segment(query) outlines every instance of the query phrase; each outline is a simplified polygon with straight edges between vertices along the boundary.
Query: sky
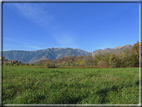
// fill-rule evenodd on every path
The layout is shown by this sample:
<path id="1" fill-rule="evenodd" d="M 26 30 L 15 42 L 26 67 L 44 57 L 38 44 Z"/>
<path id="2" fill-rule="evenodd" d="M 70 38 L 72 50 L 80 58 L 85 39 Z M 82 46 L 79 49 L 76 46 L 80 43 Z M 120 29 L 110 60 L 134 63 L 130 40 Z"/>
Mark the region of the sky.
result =
<path id="1" fill-rule="evenodd" d="M 114 48 L 118 46 L 122 46 L 128 44 L 135 44 L 139 39 L 139 3 L 3 3 L 3 51 L 16 50 L 20 50 L 33 51 L 55 47 L 66 48 L 70 48 L 81 49 L 85 51 L 90 52 L 97 50 L 97 49 Z"/>

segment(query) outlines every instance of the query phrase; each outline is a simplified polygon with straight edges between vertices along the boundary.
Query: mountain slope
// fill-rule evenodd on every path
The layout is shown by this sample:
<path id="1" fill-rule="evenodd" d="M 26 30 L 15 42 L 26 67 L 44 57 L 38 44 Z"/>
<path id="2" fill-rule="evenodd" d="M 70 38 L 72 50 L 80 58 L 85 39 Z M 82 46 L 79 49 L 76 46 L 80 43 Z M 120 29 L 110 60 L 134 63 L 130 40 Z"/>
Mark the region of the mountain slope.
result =
<path id="1" fill-rule="evenodd" d="M 125 50 L 123 49 L 130 48 L 131 51 L 133 45 L 123 45 L 125 46 L 120 46 L 113 48 L 106 48 L 103 50 L 104 49 L 99 49 L 92 52 L 95 53 L 99 51 L 108 52 L 116 52 L 118 50 L 124 51 Z"/>
<path id="2" fill-rule="evenodd" d="M 8 51 L 4 51 L 3 54 L 4 57 L 9 60 L 19 60 L 25 63 L 33 63 L 39 60 L 47 59 L 51 59 L 53 60 L 61 58 L 65 56 L 80 56 L 89 55 L 93 55 L 90 53 L 79 49 L 67 48 L 49 48 L 47 49 L 40 50 L 34 51 L 17 51 L 19 50 L 15 51 L 17 50 Z"/>
<path id="3" fill-rule="evenodd" d="M 133 45 L 124 45 L 124 46 L 113 48 L 107 48 L 103 50 L 101 49 L 99 49 L 95 51 L 91 52 L 87 52 L 80 49 L 68 48 L 51 48 L 45 49 L 34 51 L 27 51 L 15 50 L 7 51 L 3 51 L 3 56 L 10 61 L 15 59 L 16 60 L 20 60 L 21 62 L 28 63 L 32 63 L 36 62 L 40 60 L 44 60 L 49 59 L 53 60 L 68 56 L 81 56 L 88 55 L 92 56 L 92 53 L 95 53 L 99 51 L 99 50 L 109 52 L 116 52 L 118 50 L 122 50 L 122 51 L 127 47 L 129 47 L 131 50 L 132 46 Z"/>

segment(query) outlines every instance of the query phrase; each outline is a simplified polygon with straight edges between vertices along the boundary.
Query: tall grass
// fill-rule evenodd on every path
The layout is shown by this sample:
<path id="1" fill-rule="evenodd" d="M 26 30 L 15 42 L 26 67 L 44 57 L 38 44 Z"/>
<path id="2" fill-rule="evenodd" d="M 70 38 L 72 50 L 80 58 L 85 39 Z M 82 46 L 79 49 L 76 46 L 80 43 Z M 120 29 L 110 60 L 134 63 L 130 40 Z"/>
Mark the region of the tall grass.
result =
<path id="1" fill-rule="evenodd" d="M 139 102 L 139 68 L 118 68 L 98 69 L 94 68 L 74 69 L 62 69 L 54 68 L 56 69 L 35 68 L 31 68 L 19 66 L 3 66 L 3 95 L 2 93 L 3 100 L 3 104 L 138 104 Z"/>

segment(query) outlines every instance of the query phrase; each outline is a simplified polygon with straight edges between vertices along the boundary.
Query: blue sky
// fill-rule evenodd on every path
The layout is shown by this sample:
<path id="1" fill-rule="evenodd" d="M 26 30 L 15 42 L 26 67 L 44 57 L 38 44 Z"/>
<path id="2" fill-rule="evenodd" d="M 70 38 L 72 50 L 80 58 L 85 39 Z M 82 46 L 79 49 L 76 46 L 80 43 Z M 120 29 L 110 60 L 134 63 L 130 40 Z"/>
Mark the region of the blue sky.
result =
<path id="1" fill-rule="evenodd" d="M 23 50 L 32 51 L 49 48 L 56 47 L 61 47 L 61 48 L 65 47 L 81 49 L 90 52 L 94 51 L 97 49 L 104 49 L 108 47 L 113 48 L 118 46 L 122 46 L 128 44 L 133 44 L 139 41 L 139 3 L 3 3 L 3 51 L 10 50 Z"/>

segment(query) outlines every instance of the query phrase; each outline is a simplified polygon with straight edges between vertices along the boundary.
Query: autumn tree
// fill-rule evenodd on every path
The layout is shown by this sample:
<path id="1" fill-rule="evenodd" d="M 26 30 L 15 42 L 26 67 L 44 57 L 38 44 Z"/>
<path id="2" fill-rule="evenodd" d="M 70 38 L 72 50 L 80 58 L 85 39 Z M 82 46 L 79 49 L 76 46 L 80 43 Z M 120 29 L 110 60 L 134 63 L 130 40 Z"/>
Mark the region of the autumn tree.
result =
<path id="1" fill-rule="evenodd" d="M 132 46 L 131 53 L 133 53 L 137 55 L 139 55 L 139 42 L 137 40 L 137 43 Z"/>
<path id="2" fill-rule="evenodd" d="M 139 42 L 137 40 L 137 43 L 133 45 L 132 49 L 131 50 L 131 60 L 132 66 L 137 67 L 139 66 Z"/>
<path id="3" fill-rule="evenodd" d="M 130 54 L 131 49 L 127 47 L 124 49 L 123 58 L 123 60 L 124 64 L 122 64 L 126 67 L 131 66 L 131 57 L 130 59 L 131 55 L 131 52 Z"/>
<path id="4" fill-rule="evenodd" d="M 106 68 L 107 66 L 107 62 L 103 60 L 102 60 L 98 62 L 98 67 L 102 68 Z"/>
<path id="5" fill-rule="evenodd" d="M 78 59 L 77 64 L 80 64 L 81 63 L 81 59 Z"/>
<path id="6" fill-rule="evenodd" d="M 84 58 L 83 58 L 80 63 L 80 67 L 84 67 L 85 65 L 85 63 Z"/>
<path id="7" fill-rule="evenodd" d="M 44 66 L 47 68 L 55 68 L 56 67 L 54 63 L 53 65 L 52 63 L 47 61 Z"/>
<path id="8" fill-rule="evenodd" d="M 117 67 L 117 58 L 115 54 L 113 53 L 111 53 L 109 59 L 109 66 L 113 68 L 116 67 Z"/>
<path id="9" fill-rule="evenodd" d="M 84 56 L 84 61 L 86 66 L 91 66 L 92 64 L 92 57 L 90 56 Z"/>
<path id="10" fill-rule="evenodd" d="M 93 62 L 95 65 L 96 67 L 98 64 L 98 62 L 102 60 L 104 56 L 102 53 L 103 52 L 99 50 L 99 51 L 94 54 L 93 57 Z"/>

